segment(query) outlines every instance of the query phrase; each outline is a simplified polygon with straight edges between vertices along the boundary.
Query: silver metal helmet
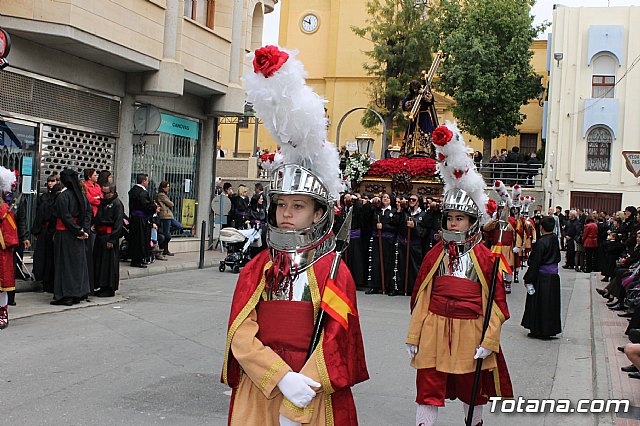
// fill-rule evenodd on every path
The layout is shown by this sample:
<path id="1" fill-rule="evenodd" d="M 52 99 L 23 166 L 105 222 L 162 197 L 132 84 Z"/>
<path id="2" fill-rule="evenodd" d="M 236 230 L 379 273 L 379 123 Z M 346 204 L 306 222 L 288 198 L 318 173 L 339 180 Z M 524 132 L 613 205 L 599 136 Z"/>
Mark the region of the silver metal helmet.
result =
<path id="1" fill-rule="evenodd" d="M 296 164 L 286 164 L 274 170 L 272 179 L 267 190 L 267 231 L 266 238 L 271 251 L 272 259 L 277 252 L 285 252 L 290 255 L 299 273 L 303 271 L 324 255 L 332 251 L 335 247 L 335 237 L 331 234 L 334 221 L 334 200 L 326 186 L 312 171 Z M 320 219 L 310 227 L 301 229 L 290 229 L 278 228 L 276 220 L 277 196 L 282 195 L 291 195 L 294 194 L 306 195 L 322 205 L 324 213 Z"/>
<path id="2" fill-rule="evenodd" d="M 442 204 L 443 215 L 442 216 L 442 239 L 445 244 L 451 243 L 455 243 L 459 256 L 466 253 L 481 240 L 480 221 L 481 211 L 475 201 L 470 197 L 466 191 L 456 188 L 445 193 Z M 467 214 L 470 218 L 470 226 L 468 230 L 464 232 L 447 230 L 447 216 L 449 211 L 458 211 Z"/>

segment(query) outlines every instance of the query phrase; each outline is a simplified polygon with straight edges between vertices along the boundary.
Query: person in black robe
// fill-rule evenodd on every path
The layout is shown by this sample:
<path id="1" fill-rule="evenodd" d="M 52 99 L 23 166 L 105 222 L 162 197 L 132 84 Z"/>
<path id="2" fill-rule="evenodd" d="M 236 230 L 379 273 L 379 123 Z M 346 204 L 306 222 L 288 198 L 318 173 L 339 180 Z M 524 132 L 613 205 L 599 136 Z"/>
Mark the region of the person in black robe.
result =
<path id="1" fill-rule="evenodd" d="M 145 259 L 149 258 L 151 253 L 150 250 L 151 228 L 149 219 L 154 213 L 159 212 L 160 208 L 153 202 L 147 189 L 149 181 L 148 174 L 136 174 L 136 184 L 131 189 L 128 194 L 129 198 L 130 221 L 129 246 L 129 251 L 132 267 L 146 268 Z"/>
<path id="2" fill-rule="evenodd" d="M 102 199 L 95 218 L 94 227 L 96 234 L 96 239 L 93 253 L 95 281 L 97 297 L 113 297 L 118 289 L 119 283 L 119 240 L 123 229 L 124 207 L 116 191 L 115 183 L 106 183 L 102 188 L 103 199 Z"/>
<path id="3" fill-rule="evenodd" d="M 36 279 L 42 282 L 43 287 L 43 291 L 53 293 L 54 248 L 53 250 L 53 235 L 55 231 L 55 218 L 54 213 L 56 197 L 61 188 L 58 182 L 57 175 L 50 175 L 47 179 L 47 191 L 38 197 L 36 205 L 36 214 L 32 225 L 31 232 L 35 239 L 35 247 L 33 257 L 33 273 Z"/>
<path id="4" fill-rule="evenodd" d="M 546 215 L 541 221 L 542 235 L 533 246 L 529 259 L 527 271 L 523 278 L 525 285 L 533 285 L 534 294 L 528 289 L 524 313 L 521 324 L 525 328 L 530 330 L 529 336 L 534 338 L 547 339 L 561 333 L 561 299 L 560 278 L 558 274 L 558 264 L 561 260 L 559 243 L 557 237 L 553 232 L 555 225 L 554 219 Z"/>
<path id="5" fill-rule="evenodd" d="M 413 293 L 413 288 L 424 256 L 423 253 L 422 243 L 427 234 L 427 229 L 425 221 L 425 214 L 418 204 L 418 196 L 414 194 L 410 194 L 408 198 L 408 206 L 400 212 L 398 231 L 398 289 L 401 294 L 410 295 Z M 409 249 L 407 251 L 407 245 L 409 245 Z"/>
<path id="6" fill-rule="evenodd" d="M 363 221 L 363 206 L 355 196 L 347 193 L 344 197 L 343 213 L 345 217 L 351 211 L 352 213 L 350 231 L 350 237 L 349 244 L 345 253 L 344 260 L 352 274 L 356 287 L 361 289 L 366 286 L 365 265 L 363 262 L 362 252 L 365 250 L 362 238 L 361 229 Z"/>
<path id="7" fill-rule="evenodd" d="M 77 172 L 70 169 L 64 169 L 60 176 L 61 181 L 65 188 L 56 198 L 55 207 L 57 219 L 55 227 L 54 244 L 54 249 L 56 253 L 55 262 L 54 287 L 54 298 L 51 304 L 56 305 L 65 305 L 69 306 L 86 298 L 90 292 L 86 252 L 84 240 L 88 239 L 88 235 L 83 229 L 83 221 L 85 217 L 87 208 L 86 198 L 81 190 Z"/>
<path id="8" fill-rule="evenodd" d="M 391 207 L 391 199 L 389 194 L 383 193 L 379 199 L 377 197 L 372 200 L 372 206 L 373 228 L 371 270 L 370 279 L 368 283 L 369 287 L 365 294 L 372 294 L 379 293 L 383 287 L 389 296 L 394 296 L 398 294 L 396 289 L 395 274 L 396 261 L 395 250 L 397 226 L 400 215 L 397 214 L 396 209 Z M 381 207 L 375 207 L 377 203 L 381 203 Z"/>

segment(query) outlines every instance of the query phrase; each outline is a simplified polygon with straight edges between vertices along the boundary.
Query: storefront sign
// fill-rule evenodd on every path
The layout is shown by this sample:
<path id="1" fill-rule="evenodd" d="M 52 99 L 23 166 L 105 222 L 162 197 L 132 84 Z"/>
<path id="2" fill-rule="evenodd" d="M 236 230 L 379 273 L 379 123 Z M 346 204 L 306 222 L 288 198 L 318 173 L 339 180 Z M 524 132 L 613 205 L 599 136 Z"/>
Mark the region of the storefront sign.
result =
<path id="1" fill-rule="evenodd" d="M 199 124 L 198 122 L 162 113 L 161 118 L 162 120 L 157 132 L 161 132 L 179 136 L 187 137 L 193 139 L 198 139 L 199 133 Z"/>
<path id="2" fill-rule="evenodd" d="M 193 227 L 195 218 L 196 200 L 192 199 L 182 198 L 182 206 L 181 223 L 184 229 L 188 229 Z"/>
<path id="3" fill-rule="evenodd" d="M 636 177 L 640 177 L 640 151 L 623 151 L 622 153 L 625 159 L 627 169 Z"/>
<path id="4" fill-rule="evenodd" d="M 9 34 L 4 29 L 0 28 L 0 69 L 2 69 L 8 65 L 7 58 L 9 54 L 11 46 L 11 40 Z"/>
<path id="5" fill-rule="evenodd" d="M 33 163 L 33 159 L 34 158 L 25 156 L 23 158 L 21 174 L 24 176 L 30 176 L 32 175 Z"/>

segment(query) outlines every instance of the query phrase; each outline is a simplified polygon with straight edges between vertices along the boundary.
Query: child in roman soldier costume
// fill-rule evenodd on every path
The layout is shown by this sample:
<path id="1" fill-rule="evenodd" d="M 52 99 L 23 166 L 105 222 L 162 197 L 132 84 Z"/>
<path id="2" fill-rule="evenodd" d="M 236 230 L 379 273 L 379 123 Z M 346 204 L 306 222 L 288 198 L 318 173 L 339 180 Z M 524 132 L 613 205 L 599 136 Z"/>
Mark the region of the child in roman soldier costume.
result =
<path id="1" fill-rule="evenodd" d="M 532 245 L 536 242 L 537 234 L 534 222 L 529 216 L 529 210 L 532 203 L 535 202 L 535 198 L 527 195 L 528 196 L 521 196 L 520 200 L 522 207 L 518 225 L 519 232 L 518 232 L 522 239 L 521 246 L 522 249 L 521 256 L 522 261 L 526 262 L 532 249 Z"/>
<path id="2" fill-rule="evenodd" d="M 341 259 L 333 269 L 336 239 L 332 232 L 335 202 L 340 186 L 338 153 L 334 145 L 326 142 L 326 119 L 324 113 L 324 101 L 305 84 L 303 66 L 292 54 L 273 46 L 267 46 L 256 51 L 253 59 L 254 71 L 243 78 L 248 101 L 283 150 L 283 164 L 275 165 L 272 180 L 267 192 L 267 241 L 269 249 L 262 252 L 242 269 L 233 298 L 221 381 L 233 388 L 228 421 L 229 425 L 357 425 L 356 410 L 350 387 L 368 378 L 357 310 L 355 285 L 349 271 Z M 320 316 L 326 319 L 317 334 L 314 330 Z M 320 337 L 314 350 L 310 344 L 312 337 Z"/>
<path id="3" fill-rule="evenodd" d="M 496 205 L 496 211 L 490 214 L 492 220 L 483 227 L 484 237 L 488 247 L 493 250 L 498 242 L 498 239 L 500 234 L 499 221 L 503 214 L 507 214 L 513 205 L 511 198 L 503 182 L 496 179 L 494 186 L 495 191 L 498 193 L 499 199 Z M 503 282 L 506 294 L 511 294 L 511 285 L 513 281 L 513 276 L 515 257 L 513 251 L 515 229 L 507 219 L 502 230 L 501 251 L 501 259 L 506 266 L 502 274 Z M 487 211 L 489 214 L 489 207 Z"/>
<path id="4" fill-rule="evenodd" d="M 15 291 L 15 277 L 13 257 L 13 249 L 18 246 L 19 241 L 15 216 L 13 212 L 4 197 L 11 194 L 13 184 L 16 178 L 15 173 L 3 167 L 0 167 L 0 191 L 2 192 L 0 200 L 0 330 L 5 328 L 9 325 L 8 306 L 8 292 Z"/>
<path id="5" fill-rule="evenodd" d="M 434 130 L 433 138 L 439 162 L 438 169 L 445 182 L 443 202 L 442 240 L 424 258 L 411 300 L 411 316 L 406 344 L 412 367 L 416 368 L 417 404 L 416 425 L 436 425 L 438 408 L 445 405 L 445 399 L 460 399 L 464 404 L 465 416 L 469 415 L 470 404 L 474 405 L 471 425 L 482 425 L 482 407 L 491 396 L 512 397 L 512 388 L 507 368 L 500 346 L 500 334 L 502 325 L 509 317 L 500 268 L 497 277 L 493 277 L 494 256 L 481 242 L 481 225 L 487 221 L 486 208 L 488 198 L 484 191 L 484 181 L 476 170 L 460 132 L 454 124 L 449 123 Z M 483 359 L 476 396 L 472 395 L 477 359 Z M 491 279 L 495 278 L 494 300 L 489 299 Z M 484 319 L 489 311 L 488 329 L 483 333 Z"/>

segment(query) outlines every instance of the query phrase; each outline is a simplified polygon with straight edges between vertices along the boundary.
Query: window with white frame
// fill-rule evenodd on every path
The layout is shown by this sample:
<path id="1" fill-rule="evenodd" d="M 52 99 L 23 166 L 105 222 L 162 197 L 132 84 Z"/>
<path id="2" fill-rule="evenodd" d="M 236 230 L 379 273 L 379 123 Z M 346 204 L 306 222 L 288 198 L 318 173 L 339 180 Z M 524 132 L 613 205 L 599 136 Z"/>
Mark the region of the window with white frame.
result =
<path id="1" fill-rule="evenodd" d="M 611 170 L 611 145 L 613 140 L 611 131 L 607 128 L 603 126 L 597 126 L 590 130 L 587 136 L 587 152 L 586 171 L 605 171 L 607 172 Z"/>
<path id="2" fill-rule="evenodd" d="M 592 98 L 614 98 L 616 78 L 616 68 L 617 68 L 615 59 L 608 53 L 599 54 L 593 61 L 592 88 Z"/>

